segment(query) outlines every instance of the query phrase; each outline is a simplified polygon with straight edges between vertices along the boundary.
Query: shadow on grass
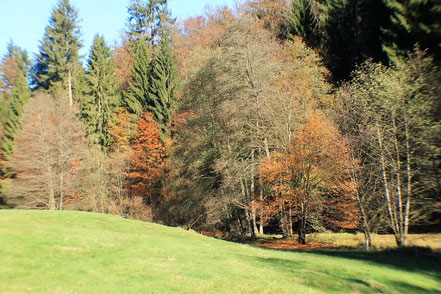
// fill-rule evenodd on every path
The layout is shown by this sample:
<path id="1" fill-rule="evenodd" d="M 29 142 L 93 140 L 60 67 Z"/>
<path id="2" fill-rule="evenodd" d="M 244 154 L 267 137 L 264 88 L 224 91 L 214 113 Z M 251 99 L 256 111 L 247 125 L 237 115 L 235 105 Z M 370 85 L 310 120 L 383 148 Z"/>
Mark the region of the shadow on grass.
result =
<path id="1" fill-rule="evenodd" d="M 303 250 L 301 249 L 278 249 L 262 248 L 265 250 L 292 252 L 300 252 L 335 257 L 353 260 L 365 261 L 375 263 L 379 265 L 393 267 L 395 268 L 412 272 L 423 272 L 437 279 L 441 280 L 441 262 L 434 257 L 430 257 L 422 255 L 420 256 L 416 256 L 412 254 L 410 249 L 404 252 L 401 252 L 396 250 L 388 252 L 389 251 L 367 251 L 350 248 L 340 248 L 312 249 Z"/>
<path id="2" fill-rule="evenodd" d="M 409 253 L 393 251 L 389 252 L 385 251 L 372 251 L 350 250 L 308 250 L 307 252 L 320 255 L 330 256 L 349 259 L 372 262 L 381 265 L 394 267 L 408 271 L 416 271 L 420 272 L 422 271 L 439 279 L 441 279 L 441 263 L 436 259 L 425 256 L 416 256 Z"/>
<path id="3" fill-rule="evenodd" d="M 365 277 L 355 278 L 339 272 L 338 267 L 334 270 L 315 268 L 310 268 L 307 262 L 302 262 L 277 258 L 273 258 L 253 257 L 252 259 L 260 263 L 265 266 L 276 267 L 281 270 L 299 277 L 305 281 L 300 282 L 308 287 L 326 292 L 366 292 L 387 293 L 397 291 L 404 293 L 434 293 L 441 294 L 440 289 L 428 288 L 424 288 L 414 284 L 410 281 L 395 281 L 387 279 L 378 281 Z M 368 252 L 346 251 L 330 252 L 332 251 L 313 251 L 307 250 L 302 252 L 349 259 L 373 262 L 382 266 L 395 267 L 407 271 L 423 273 L 434 278 L 440 280 L 441 274 L 439 265 L 425 257 L 419 260 L 414 257 L 410 257 L 405 255 L 392 252 Z M 301 250 L 289 250 L 267 249 L 264 250 L 283 251 L 290 251 L 301 252 Z"/>

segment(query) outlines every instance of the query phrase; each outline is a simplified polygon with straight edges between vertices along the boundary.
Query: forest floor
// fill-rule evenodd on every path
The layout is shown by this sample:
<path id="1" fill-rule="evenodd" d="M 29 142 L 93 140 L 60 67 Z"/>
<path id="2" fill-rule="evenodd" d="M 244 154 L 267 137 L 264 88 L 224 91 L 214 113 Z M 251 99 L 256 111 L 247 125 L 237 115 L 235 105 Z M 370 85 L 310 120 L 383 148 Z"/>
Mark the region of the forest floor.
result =
<path id="1" fill-rule="evenodd" d="M 350 250 L 332 251 L 320 249 L 309 251 L 300 250 L 292 251 L 261 248 L 219 240 L 177 228 L 172 228 L 155 224 L 129 220 L 116 216 L 82 212 L 64 211 L 26 211 L 0 210 L 0 293 L 218 293 L 434 293 L 441 293 L 441 262 L 424 256 L 416 256 L 390 251 L 365 252 L 361 250 Z"/>

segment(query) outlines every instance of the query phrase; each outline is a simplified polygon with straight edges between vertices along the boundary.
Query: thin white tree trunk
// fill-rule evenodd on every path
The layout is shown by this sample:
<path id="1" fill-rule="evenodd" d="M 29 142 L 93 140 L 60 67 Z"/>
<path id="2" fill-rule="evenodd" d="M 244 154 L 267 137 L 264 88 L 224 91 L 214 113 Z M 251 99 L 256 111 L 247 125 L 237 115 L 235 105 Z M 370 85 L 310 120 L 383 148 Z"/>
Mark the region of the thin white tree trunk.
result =
<path id="1" fill-rule="evenodd" d="M 404 220 L 403 244 L 404 245 L 406 245 L 407 239 L 409 222 L 410 214 L 410 205 L 412 194 L 412 185 L 411 180 L 412 182 L 411 160 L 410 148 L 409 135 L 409 131 L 407 118 L 405 115 L 404 119 L 405 127 L 406 153 L 406 157 L 407 161 L 406 165 L 407 177 L 407 193 Z"/>
<path id="2" fill-rule="evenodd" d="M 391 226 L 394 232 L 395 237 L 397 238 L 398 229 L 396 225 L 395 220 L 394 214 L 392 208 L 391 199 L 389 191 L 387 174 L 385 164 L 383 145 L 383 142 L 378 124 L 377 122 L 377 137 L 380 150 L 380 160 L 384 185 L 386 202 L 390 220 Z"/>
<path id="3" fill-rule="evenodd" d="M 401 167 L 400 152 L 398 142 L 398 135 L 396 123 L 395 113 L 393 111 L 392 113 L 392 121 L 394 133 L 394 141 L 396 156 L 396 172 L 395 170 L 396 178 L 396 182 L 397 188 L 396 186 L 397 193 L 398 219 L 396 219 L 396 223 L 398 223 L 399 230 L 400 240 L 402 240 L 402 235 L 404 230 L 403 223 L 403 209 L 402 200 L 401 181 L 400 176 L 401 178 Z"/>

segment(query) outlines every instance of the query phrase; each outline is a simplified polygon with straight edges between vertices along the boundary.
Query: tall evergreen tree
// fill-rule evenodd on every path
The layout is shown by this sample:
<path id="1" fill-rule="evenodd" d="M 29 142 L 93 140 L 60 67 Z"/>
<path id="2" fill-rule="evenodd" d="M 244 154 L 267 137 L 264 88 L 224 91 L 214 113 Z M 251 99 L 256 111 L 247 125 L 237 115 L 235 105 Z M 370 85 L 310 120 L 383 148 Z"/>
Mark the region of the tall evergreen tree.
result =
<path id="1" fill-rule="evenodd" d="M 150 81 L 150 76 L 151 72 L 150 68 L 151 56 L 151 49 L 143 37 L 137 44 L 137 48 L 135 58 L 132 69 L 133 81 L 129 83 L 129 88 L 125 95 L 124 100 L 125 106 L 129 112 L 132 122 L 135 122 L 143 112 L 147 109 L 147 105 L 149 97 Z"/>
<path id="2" fill-rule="evenodd" d="M 392 11 L 391 17 L 391 26 L 384 27 L 385 35 L 383 48 L 387 53 L 391 61 L 396 62 L 405 59 L 408 55 L 408 51 L 413 51 L 415 44 L 419 45 L 420 49 L 424 50 L 428 49 L 429 54 L 432 54 L 438 62 L 441 58 L 441 1 L 437 0 L 414 0 L 410 1 L 400 0 L 383 0 Z"/>
<path id="3" fill-rule="evenodd" d="M 377 62 L 387 62 L 387 57 L 381 45 L 382 33 L 382 28 L 389 26 L 390 9 L 384 4 L 383 0 L 294 0 L 291 7 L 288 30 L 291 35 L 298 35 L 303 37 L 308 46 L 315 48 L 319 50 L 327 66 L 331 71 L 335 80 L 348 79 L 351 72 L 355 69 L 356 65 L 370 58 Z"/>
<path id="4" fill-rule="evenodd" d="M 171 18 L 171 14 L 167 6 L 167 0 L 131 0 L 128 9 L 129 16 L 127 21 L 128 33 L 131 39 L 139 40 L 141 38 L 146 38 L 149 43 L 152 44 L 159 42 L 159 36 L 163 30 L 167 30 L 167 26 L 174 23 L 175 20 Z"/>
<path id="5" fill-rule="evenodd" d="M 151 79 L 148 98 L 147 109 L 152 112 L 160 130 L 161 130 L 161 139 L 166 139 L 170 134 L 169 129 L 171 121 L 171 109 L 173 101 L 175 98 L 175 92 L 177 84 L 177 74 L 176 61 L 171 48 L 170 40 L 166 34 L 164 34 L 159 44 L 159 51 L 153 59 L 151 65 Z"/>
<path id="6" fill-rule="evenodd" d="M 29 62 L 26 52 L 17 47 L 11 42 L 8 46 L 8 52 L 0 63 L 0 206 L 5 205 L 6 201 L 1 195 L 3 188 L 3 181 L 8 175 L 7 164 L 5 163 L 11 159 L 14 151 L 14 147 L 18 132 L 21 126 L 23 106 L 32 94 L 28 85 L 28 76 Z"/>
<path id="7" fill-rule="evenodd" d="M 325 27 L 324 41 L 322 53 L 329 69 L 331 70 L 336 80 L 348 79 L 351 72 L 355 69 L 357 64 L 360 64 L 368 59 L 372 59 L 376 62 L 383 62 L 387 63 L 387 58 L 381 47 L 382 27 L 388 26 L 389 22 L 390 11 L 384 4 L 382 0 L 332 0 L 328 2 L 328 14 Z"/>
<path id="8" fill-rule="evenodd" d="M 292 2 L 288 20 L 288 31 L 289 35 L 297 35 L 303 37 L 308 46 L 317 48 L 319 47 L 323 38 L 323 31 L 327 13 L 326 1 L 320 0 L 295 0 Z"/>
<path id="9" fill-rule="evenodd" d="M 1 150 L 4 157 L 7 161 L 13 153 L 14 142 L 16 138 L 17 132 L 20 127 L 23 109 L 23 105 L 32 94 L 28 85 L 28 66 L 29 62 L 27 58 L 27 53 L 11 43 L 8 47 L 8 52 L 2 61 L 0 66 L 1 76 L 4 85 L 4 97 L 1 102 L 0 107 L 2 108 L 1 113 L 2 113 L 1 122 L 4 135 L 0 138 L 1 144 Z"/>
<path id="10" fill-rule="evenodd" d="M 78 51 L 82 46 L 80 40 L 80 31 L 78 25 L 78 13 L 70 4 L 69 0 L 59 0 L 57 6 L 53 9 L 48 25 L 45 30 L 45 35 L 40 45 L 40 49 L 34 69 L 34 83 L 36 87 L 48 90 L 53 93 L 63 91 L 68 92 L 70 105 L 73 105 L 73 93 L 78 85 L 83 68 L 82 68 Z"/>
<path id="11" fill-rule="evenodd" d="M 115 115 L 116 110 L 120 103 L 120 94 L 114 74 L 114 68 L 110 48 L 106 46 L 104 38 L 96 35 L 91 50 L 86 77 L 87 90 L 83 99 L 81 116 L 86 126 L 86 130 L 88 137 L 90 143 L 99 145 L 104 148 L 109 146 L 110 141 L 109 128 L 109 122 L 113 120 Z"/>

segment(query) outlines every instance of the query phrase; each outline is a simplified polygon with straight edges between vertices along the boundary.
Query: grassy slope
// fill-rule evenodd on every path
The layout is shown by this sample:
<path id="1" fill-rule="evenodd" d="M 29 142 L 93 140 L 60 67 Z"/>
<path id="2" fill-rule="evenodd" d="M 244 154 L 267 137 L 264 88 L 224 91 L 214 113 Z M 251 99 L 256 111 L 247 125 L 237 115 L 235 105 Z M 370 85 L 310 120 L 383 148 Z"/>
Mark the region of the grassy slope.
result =
<path id="1" fill-rule="evenodd" d="M 441 274 L 440 263 L 426 259 L 415 259 L 409 256 L 395 254 L 370 256 L 363 253 L 289 252 L 261 249 L 209 238 L 177 228 L 170 228 L 154 224 L 125 220 L 116 216 L 77 212 L 21 211 L 0 211 L 0 293 L 165 293 L 176 292 L 201 293 L 214 292 L 233 293 L 247 292 L 266 293 L 377 292 L 398 293 L 441 292 Z"/>

